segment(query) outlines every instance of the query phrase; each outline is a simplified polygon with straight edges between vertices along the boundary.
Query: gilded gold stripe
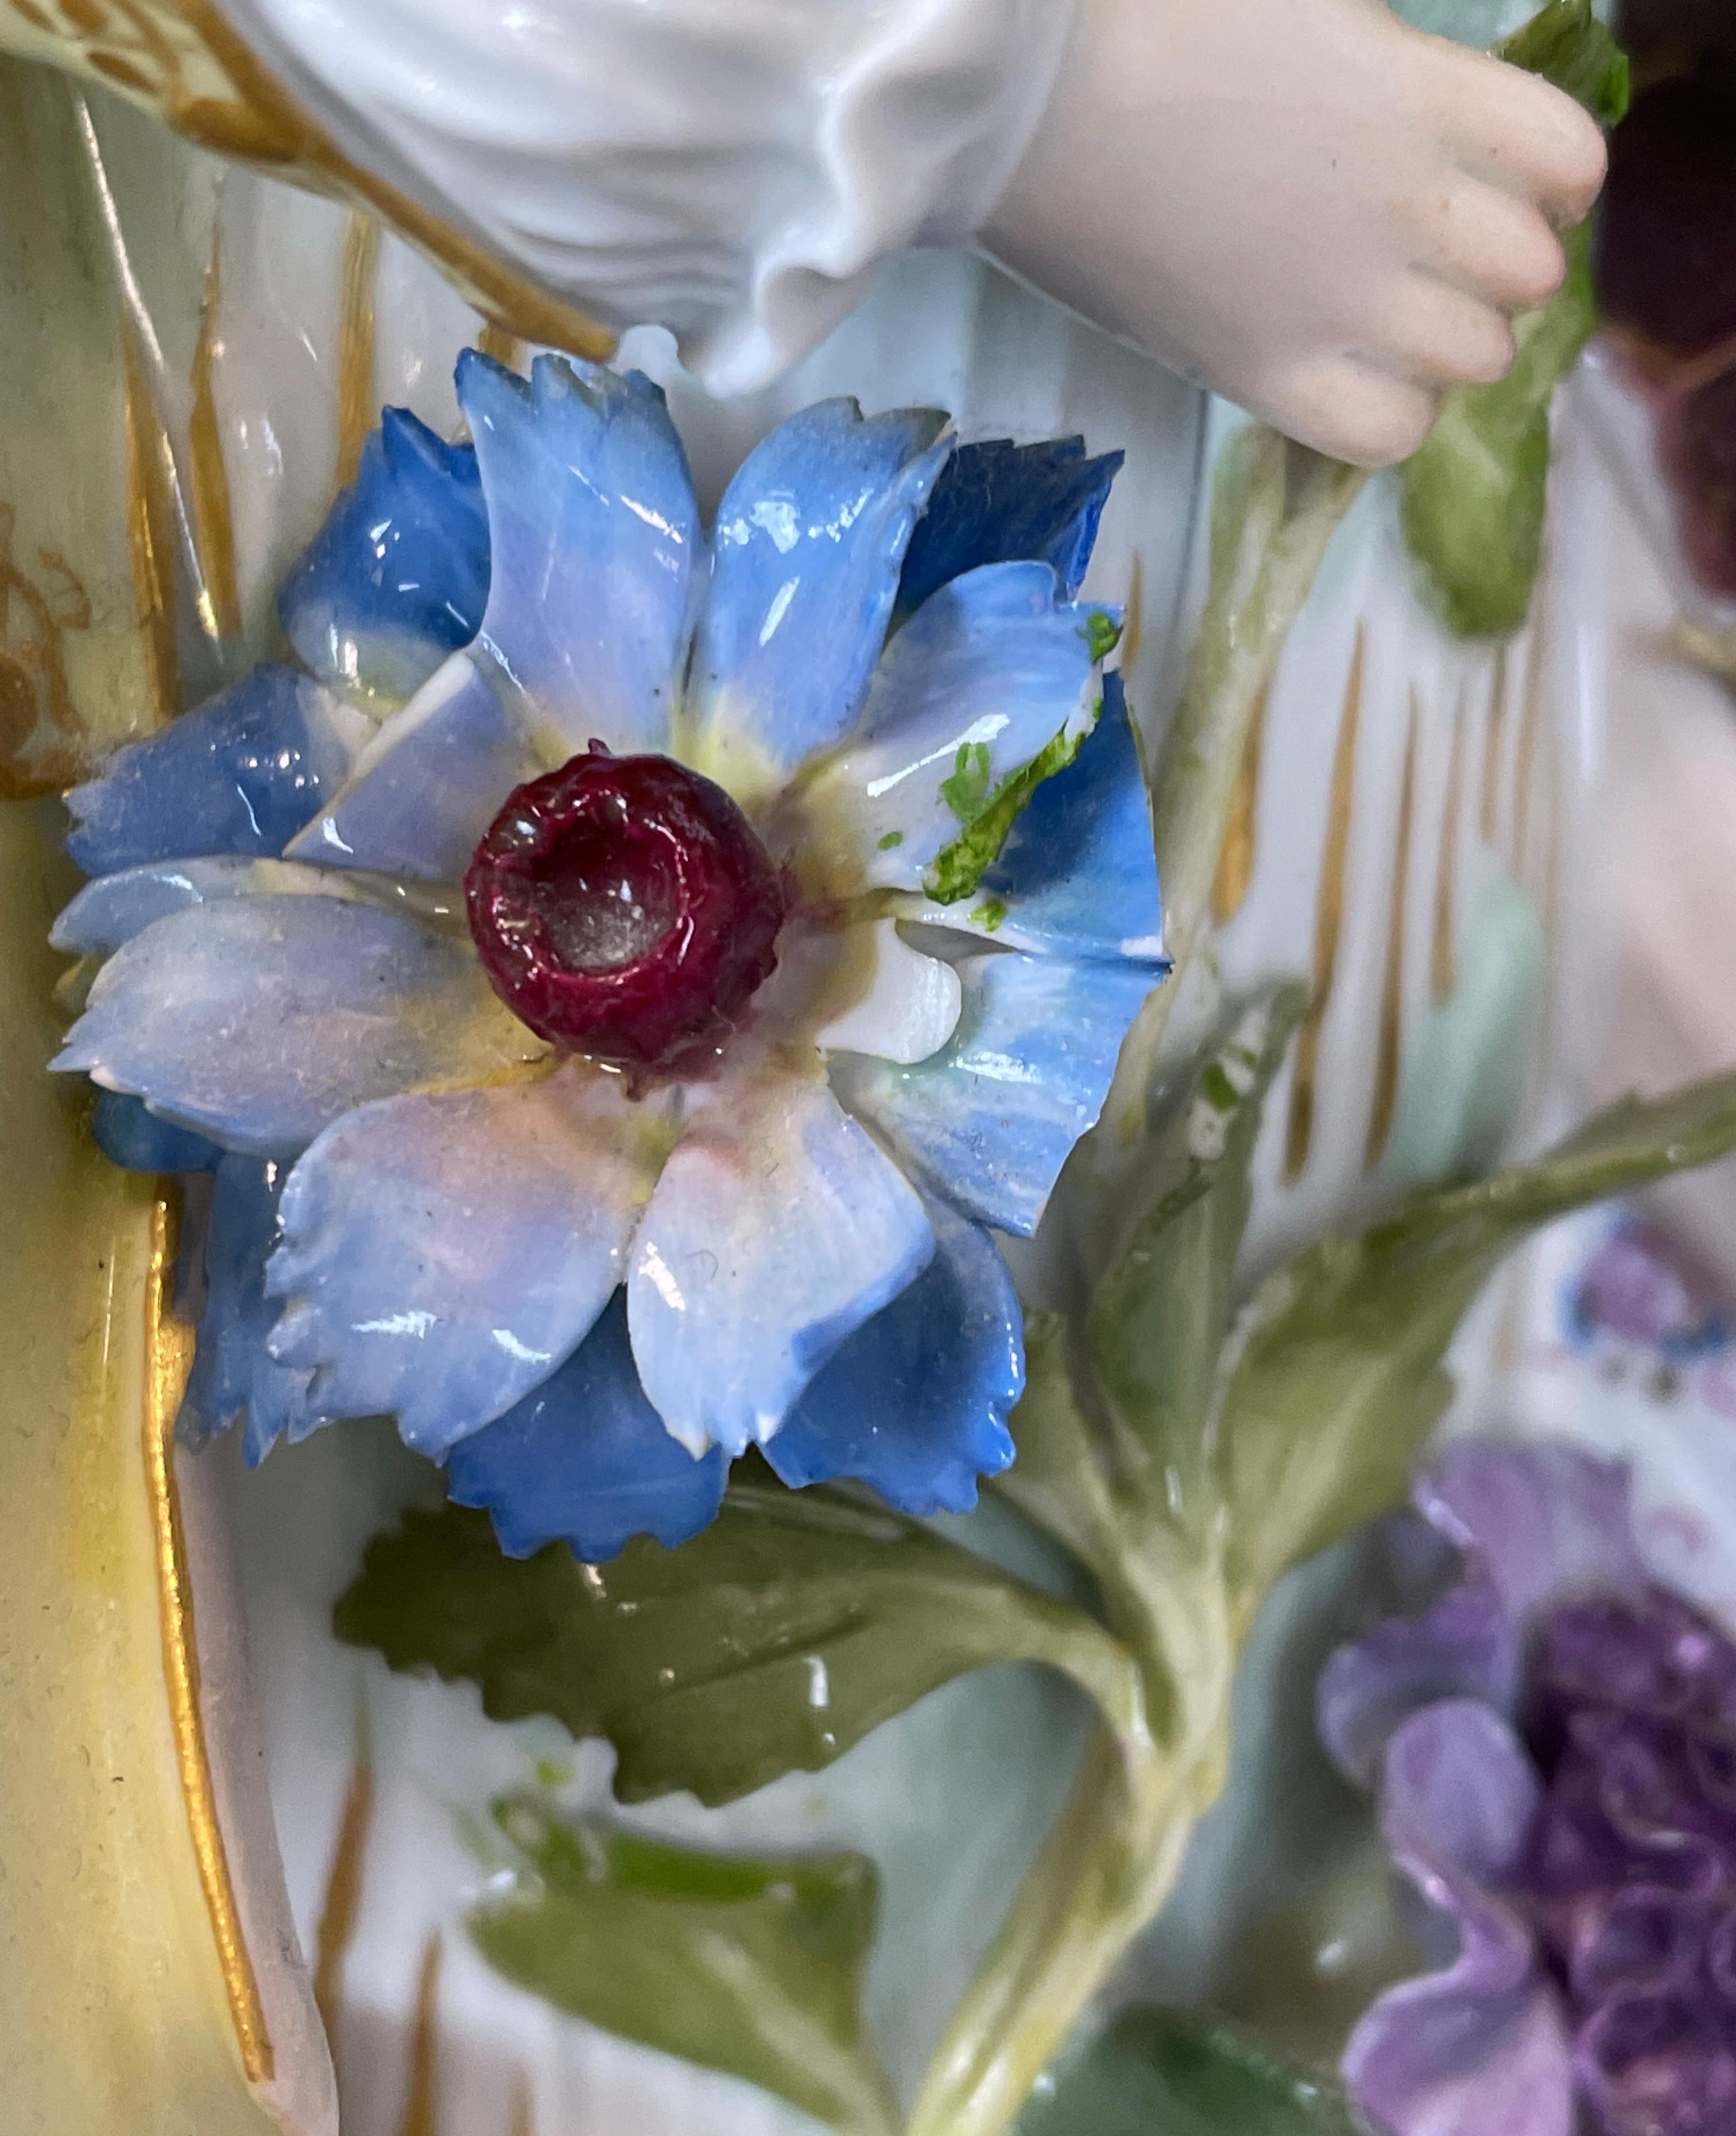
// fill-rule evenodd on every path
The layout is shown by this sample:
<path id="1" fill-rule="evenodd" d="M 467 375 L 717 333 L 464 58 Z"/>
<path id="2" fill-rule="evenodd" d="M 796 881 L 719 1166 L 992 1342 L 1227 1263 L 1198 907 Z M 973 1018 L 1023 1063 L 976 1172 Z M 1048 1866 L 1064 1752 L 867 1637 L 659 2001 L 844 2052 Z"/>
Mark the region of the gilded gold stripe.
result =
<path id="1" fill-rule="evenodd" d="M 444 1953 L 441 1935 L 436 1930 L 430 1934 L 422 1952 L 414 2005 L 409 2081 L 399 2136 L 437 2136 L 439 2104 L 439 1990 Z"/>
<path id="2" fill-rule="evenodd" d="M 364 444 L 377 418 L 378 406 L 375 381 L 376 338 L 376 286 L 381 237 L 381 224 L 371 216 L 353 210 L 347 219 L 342 255 L 340 316 L 337 366 L 337 481 L 340 487 L 354 480 Z"/>
<path id="3" fill-rule="evenodd" d="M 525 345 L 517 336 L 495 321 L 490 319 L 484 321 L 478 334 L 476 344 L 482 352 L 509 369 L 522 370 L 526 352 Z"/>
<path id="4" fill-rule="evenodd" d="M 1467 720 L 1467 693 L 1462 690 L 1455 714 L 1454 730 L 1436 877 L 1431 957 L 1431 1000 L 1436 1007 L 1443 1007 L 1452 994 L 1457 979 L 1455 938 L 1457 865 L 1462 805 Z"/>
<path id="5" fill-rule="evenodd" d="M 216 643 L 238 638 L 242 628 L 230 495 L 215 396 L 215 362 L 220 349 L 221 262 L 219 234 L 214 228 L 202 297 L 200 331 L 191 370 L 192 401 L 189 420 L 190 481 L 194 535 L 203 583 L 198 604 L 206 634 Z"/>
<path id="6" fill-rule="evenodd" d="M 1265 729 L 1272 687 L 1269 682 L 1256 701 L 1237 779 L 1212 893 L 1212 910 L 1216 923 L 1224 925 L 1239 911 L 1249 891 L 1257 862 L 1257 818 Z"/>
<path id="7" fill-rule="evenodd" d="M 1501 746 L 1507 713 L 1509 687 L 1508 648 L 1504 645 L 1495 654 L 1492 689 L 1486 731 L 1480 816 L 1480 835 L 1484 844 L 1494 844 L 1497 831 Z"/>
<path id="8" fill-rule="evenodd" d="M 1540 603 L 1528 659 L 1521 724 L 1516 747 L 1515 784 L 1511 858 L 1513 875 L 1522 882 L 1527 881 L 1527 859 L 1535 764 L 1541 735 L 1544 705 L 1548 683 L 1547 600 Z"/>
<path id="9" fill-rule="evenodd" d="M 1124 629 L 1119 649 L 1119 668 L 1124 682 L 1131 681 L 1143 648 L 1144 570 L 1142 551 L 1136 547 L 1132 555 L 1128 590 L 1126 600 Z"/>
<path id="10" fill-rule="evenodd" d="M 172 1296 L 179 1216 L 165 1190 L 153 1204 L 146 1294 L 144 1416 L 143 1441 L 147 1495 L 153 1522 L 163 1660 L 171 1723 L 191 1835 L 245 2073 L 250 2083 L 268 2083 L 274 2075 L 274 2057 L 250 1954 L 245 1941 L 220 1823 L 201 1707 L 192 1588 L 174 1466 L 174 1425 L 193 1358 L 194 1330 L 174 1313 Z"/>
<path id="11" fill-rule="evenodd" d="M 335 2057 L 337 2027 L 342 1998 L 344 1964 L 359 1921 L 367 1847 L 373 1820 L 375 1788 L 365 1705 L 358 1709 L 356 1757 L 340 1818 L 315 1937 L 313 1996 Z"/>
<path id="12" fill-rule="evenodd" d="M 1404 939 L 1408 922 L 1409 875 L 1421 707 L 1417 692 L 1413 687 L 1399 807 L 1398 833 L 1390 887 L 1388 942 L 1378 1040 L 1374 1095 L 1365 1153 L 1365 1167 L 1372 1171 L 1384 1155 L 1395 1117 L 1403 1054 Z"/>
<path id="13" fill-rule="evenodd" d="M 129 562 L 149 690 L 157 725 L 166 725 L 180 708 L 174 590 L 174 517 L 168 444 L 148 383 L 136 328 L 129 318 L 122 326 Z"/>
<path id="14" fill-rule="evenodd" d="M 1316 910 L 1312 984 L 1310 1007 L 1299 1033 L 1288 1117 L 1284 1179 L 1292 1185 L 1306 1168 L 1312 1141 L 1321 1035 L 1335 983 L 1342 927 L 1349 844 L 1354 813 L 1355 759 L 1364 691 L 1367 625 L 1359 621 L 1346 689 L 1335 755 L 1321 871 Z"/>

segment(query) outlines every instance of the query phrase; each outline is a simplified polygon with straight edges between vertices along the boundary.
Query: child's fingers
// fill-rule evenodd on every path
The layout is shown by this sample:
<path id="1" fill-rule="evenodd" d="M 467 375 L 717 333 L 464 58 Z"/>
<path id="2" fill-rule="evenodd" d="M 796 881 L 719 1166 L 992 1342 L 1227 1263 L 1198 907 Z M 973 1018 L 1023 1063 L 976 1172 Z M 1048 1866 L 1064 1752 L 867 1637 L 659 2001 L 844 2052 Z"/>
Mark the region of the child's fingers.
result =
<path id="1" fill-rule="evenodd" d="M 1533 309 L 1545 303 L 1561 284 L 1566 265 L 1565 254 L 1558 236 L 1539 211 L 1486 185 L 1461 179 L 1418 213 L 1419 245 L 1415 266 L 1472 296 L 1515 313 Z"/>
<path id="2" fill-rule="evenodd" d="M 1333 456 L 1360 465 L 1382 466 L 1406 459 L 1423 442 L 1438 412 L 1438 396 L 1414 381 L 1400 378 L 1356 357 L 1344 356 L 1309 365 L 1278 385 L 1268 398 L 1264 413 L 1287 434 Z"/>
<path id="3" fill-rule="evenodd" d="M 1492 383 L 1506 374 L 1515 353 L 1512 328 L 1506 318 L 1491 306 L 1425 275 L 1411 274 L 1395 289 L 1367 328 L 1372 355 L 1379 361 L 1394 362 L 1425 385 Z"/>

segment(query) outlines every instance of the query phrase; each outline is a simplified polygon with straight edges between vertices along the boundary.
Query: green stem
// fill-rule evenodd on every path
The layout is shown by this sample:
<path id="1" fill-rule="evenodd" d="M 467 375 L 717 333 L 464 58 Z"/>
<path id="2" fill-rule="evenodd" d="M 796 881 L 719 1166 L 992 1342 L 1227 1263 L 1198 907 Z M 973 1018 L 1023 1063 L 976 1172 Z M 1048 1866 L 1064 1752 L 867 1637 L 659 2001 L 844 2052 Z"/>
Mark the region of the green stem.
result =
<path id="1" fill-rule="evenodd" d="M 1368 472 L 1326 458 L 1255 425 L 1230 440 L 1216 473 L 1210 585 L 1176 712 L 1164 740 L 1153 788 L 1153 828 L 1163 890 L 1166 945 L 1174 964 L 1173 977 L 1152 996 L 1128 1039 L 1111 1112 L 1120 1142 L 1137 1140 L 1180 977 L 1200 943 L 1253 719 L 1336 529 L 1369 479 Z"/>
<path id="2" fill-rule="evenodd" d="M 933 2058 L 909 2125 L 909 2136 L 1004 2136 L 1069 2032 L 1170 1895 L 1191 1827 L 1222 1788 L 1227 1762 L 1230 1688 L 1244 1624 L 1232 1619 L 1220 1566 L 1181 1568 L 1172 1535 L 1123 1521 L 1107 1495 L 1074 1507 L 1078 1543 L 1102 1582 L 1112 1626 L 1138 1664 L 1142 1725 L 1093 1730 L 1070 1797 Z M 1216 475 L 1210 584 L 1181 699 L 1161 759 L 1152 811 L 1175 977 L 1152 998 L 1127 1041 L 1111 1115 L 1124 1142 L 1137 1138 L 1180 974 L 1199 944 L 1251 722 L 1333 536 L 1368 478 L 1254 425 L 1232 441 Z M 1162 1716 L 1161 1740 L 1145 1720 Z"/>
<path id="3" fill-rule="evenodd" d="M 1089 1738 L 1070 1796 L 936 2052 L 909 2122 L 908 2136 L 1003 2136 L 1076 2022 L 1171 1893 L 1191 1828 L 1224 1782 L 1237 1628 L 1217 1608 L 1224 1593 L 1220 1577 L 1182 1579 L 1151 1558 L 1124 1555 L 1105 1588 L 1112 1621 L 1139 1661 L 1153 1711 L 1166 1703 L 1171 1721 L 1166 1741 L 1117 1735 L 1100 1724 Z"/>

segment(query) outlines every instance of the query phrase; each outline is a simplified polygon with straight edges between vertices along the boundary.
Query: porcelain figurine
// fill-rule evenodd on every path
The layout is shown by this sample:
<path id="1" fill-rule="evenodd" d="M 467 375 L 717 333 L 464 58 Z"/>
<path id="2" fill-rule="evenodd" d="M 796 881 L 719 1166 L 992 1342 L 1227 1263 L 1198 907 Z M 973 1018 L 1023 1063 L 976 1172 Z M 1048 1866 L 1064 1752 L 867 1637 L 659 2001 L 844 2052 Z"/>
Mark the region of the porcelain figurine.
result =
<path id="1" fill-rule="evenodd" d="M 89 335 L 106 352 L 122 501 L 85 548 L 57 527 L 71 485 L 36 483 L 7 524 L 36 631 L 1 739 L 21 792 L 72 784 L 75 858 L 57 946 L 80 960 L 62 1066 L 101 1086 L 93 1128 L 117 1161 L 80 1187 L 119 1240 L 110 1285 L 159 1335 L 203 1313 L 138 1615 L 192 1685 L 146 1758 L 113 1762 L 168 1818 L 153 1981 L 192 1979 L 201 2023 L 157 2072 L 143 2125 L 250 2127 L 209 2012 L 225 1999 L 253 2097 L 296 2136 L 324 2136 L 336 2102 L 313 2005 L 346 2049 L 346 2128 L 432 2125 L 443 1935 L 467 2023 L 479 2127 L 559 2112 L 564 2056 L 598 2129 L 798 2124 L 674 2066 L 510 2001 L 453 1931 L 475 1861 L 427 1823 L 426 1763 L 478 1802 L 531 1737 L 374 1666 L 436 1748 L 354 1746 L 355 1662 L 327 1629 L 363 1542 L 428 1483 L 486 1511 L 509 1553 L 568 1545 L 608 1595 L 618 1551 L 720 1544 L 730 1462 L 762 1448 L 796 1490 L 866 1480 L 884 1507 L 959 1512 L 985 1477 L 1010 1477 L 1026 1303 L 1057 1303 L 1028 1234 L 1167 966 L 1142 766 L 1152 762 L 1204 604 L 1205 468 L 1237 465 L 1238 420 L 1205 388 L 1346 462 L 1402 459 L 1444 395 L 1503 373 L 1510 322 L 1549 299 L 1603 169 L 1599 127 L 1569 95 L 1434 32 L 1486 46 L 1525 9 L 1439 9 L 1427 31 L 1367 0 L 80 6 L 21 2 L 0 46 L 52 60 L 160 114 L 202 149 L 289 177 L 349 206 L 156 142 L 109 100 L 10 83 L 24 160 L 84 188 L 80 243 L 113 279 L 111 320 Z M 1281 658 L 1278 629 L 1229 733 L 1244 800 L 1169 1057 L 1213 1077 L 1186 1110 L 1186 1163 L 1251 1167 L 1266 1258 L 1415 1183 L 1489 1162 L 1521 1100 L 1525 1040 L 1543 990 L 1545 853 L 1571 835 L 1555 727 L 1574 718 L 1548 632 L 1453 643 L 1416 595 L 1390 491 L 1371 488 L 1327 545 L 1315 597 Z M 1012 1671 L 941 1692 L 948 1739 L 1006 1765 L 1010 1786 L 936 1860 L 923 1822 L 888 1847 L 889 1907 L 924 1963 L 881 1961 L 874 2017 L 915 2127 L 1004 2126 L 1161 1878 L 1076 1963 L 1015 2053 L 919 2079 L 1055 1803 L 1035 1755 L 1078 1740 L 1079 1716 Z M 554 878 L 602 823 L 681 829 L 677 903 L 706 949 L 623 1013 L 598 972 L 659 961 L 669 882 L 638 847 L 550 933 Z M 810 1785 L 803 1831 L 857 1845 L 947 1762 L 931 1716 Z M 240 1646 L 193 1638 L 182 1585 L 221 1630 L 235 1622 L 211 1499 L 227 1493 L 266 1697 L 261 1719 L 288 1875 L 263 1832 Z M 890 2126 L 886 2089 L 850 2032 L 783 2070 L 786 2096 L 844 2126 Z M 1317 1004 L 1257 1149 L 1237 1108 L 1279 1073 L 1283 1022 L 1216 996 L 1261 996 L 1273 971 L 1312 970 Z M 351 1947 L 369 1820 L 423 1871 L 390 1882 L 366 1964 Z M 802 1760 L 828 1767 L 846 1701 L 817 1650 L 801 1663 Z M 558 1833 L 507 1814 L 512 1902 L 557 1888 Z M 165 1236 L 141 1228 L 166 1172 L 189 1182 L 178 1311 Z M 323 1423 L 390 1413 L 412 1448 L 444 1461 L 407 1474 L 357 1425 L 353 1456 Z M 801 1774 L 706 1828 L 758 1846 L 793 1804 Z M 34 1092 L 47 1014 L 20 979 L 19 1060 Z M 18 1503 L 61 1507 L 60 1471 L 20 1459 Z M 95 2064 L 78 2079 L 93 2130 L 127 2103 Z M 1545 604 L 1585 567 L 1570 541 L 1545 562 Z M 222 1445 L 242 1417 L 257 1477 L 230 1476 Z M 633 1828 L 667 1842 L 696 1836 L 676 1812 Z M 601 1769 L 568 1776 L 589 1811 L 608 1801 Z"/>

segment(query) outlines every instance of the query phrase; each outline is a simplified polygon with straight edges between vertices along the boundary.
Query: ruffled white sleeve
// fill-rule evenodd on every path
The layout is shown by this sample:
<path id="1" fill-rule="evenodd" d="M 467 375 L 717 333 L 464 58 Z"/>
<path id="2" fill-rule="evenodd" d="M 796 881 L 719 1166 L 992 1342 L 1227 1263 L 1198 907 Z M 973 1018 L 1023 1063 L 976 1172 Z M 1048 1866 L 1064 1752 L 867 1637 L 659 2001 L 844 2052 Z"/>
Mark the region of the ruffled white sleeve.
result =
<path id="1" fill-rule="evenodd" d="M 1048 100 L 1071 16 L 1071 0 L 242 0 L 232 7 L 350 153 L 549 289 L 617 329 L 654 322 L 676 332 L 686 361 L 719 393 L 752 391 L 806 354 L 855 305 L 878 260 L 905 247 L 963 242 L 980 226 L 1009 181 Z"/>

